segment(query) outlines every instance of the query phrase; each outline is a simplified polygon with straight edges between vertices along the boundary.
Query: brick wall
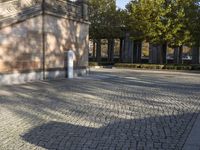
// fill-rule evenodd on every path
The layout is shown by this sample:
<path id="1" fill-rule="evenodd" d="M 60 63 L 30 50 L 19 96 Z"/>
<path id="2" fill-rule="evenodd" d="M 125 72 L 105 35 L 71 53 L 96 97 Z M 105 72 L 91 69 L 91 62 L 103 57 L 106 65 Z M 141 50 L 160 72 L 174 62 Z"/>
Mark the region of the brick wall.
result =
<path id="1" fill-rule="evenodd" d="M 0 73 L 4 73 L 29 70 L 34 70 L 41 69 L 42 67 L 42 35 L 41 37 L 42 29 L 42 16 L 38 16 L 26 20 L 22 22 L 0 29 Z"/>
<path id="2" fill-rule="evenodd" d="M 41 72 L 61 70 L 65 70 L 65 55 L 68 50 L 73 50 L 76 56 L 75 65 L 75 69 L 84 68 L 88 67 L 89 33 L 89 25 L 86 14 L 86 4 L 82 2 L 78 3 L 71 3 L 73 2 L 54 0 L 56 1 L 45 0 L 45 4 L 40 0 L 16 0 L 12 1 L 0 2 L 0 83 L 3 79 L 2 76 L 6 74 L 19 73 Z M 64 6 L 60 11 L 60 6 Z M 20 9 L 16 6 L 22 7 Z M 9 7 L 7 7 L 9 3 Z"/>

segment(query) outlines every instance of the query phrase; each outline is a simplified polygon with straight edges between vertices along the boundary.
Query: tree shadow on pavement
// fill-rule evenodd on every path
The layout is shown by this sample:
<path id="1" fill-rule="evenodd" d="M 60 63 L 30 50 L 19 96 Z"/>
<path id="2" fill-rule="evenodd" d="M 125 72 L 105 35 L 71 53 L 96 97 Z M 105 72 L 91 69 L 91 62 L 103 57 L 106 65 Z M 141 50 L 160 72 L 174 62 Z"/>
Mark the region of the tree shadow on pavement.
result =
<path id="1" fill-rule="evenodd" d="M 19 143 L 23 146 L 16 149 L 29 149 L 25 146 L 31 145 L 34 148 L 38 146 L 45 149 L 56 149 L 60 150 L 77 149 L 147 149 L 164 149 L 168 150 L 172 149 L 176 150 L 181 149 L 189 133 L 197 114 L 199 114 L 200 103 L 199 90 L 199 79 L 193 78 L 193 82 L 188 81 L 183 79 L 179 80 L 174 79 L 168 82 L 168 78 L 164 78 L 157 79 L 157 76 L 140 75 L 124 74 L 118 76 L 117 74 L 109 75 L 102 73 L 97 77 L 96 75 L 72 80 L 59 80 L 31 83 L 20 85 L 6 86 L 2 86 L 0 92 L 0 114 L 0 121 L 5 122 L 0 124 L 0 138 L 9 139 L 8 143 L 3 145 L 3 148 Z M 5 123 L 9 133 L 5 129 Z M 16 141 L 20 137 L 21 142 Z"/>
<path id="2" fill-rule="evenodd" d="M 152 150 L 156 149 L 177 150 L 182 149 L 188 134 L 191 129 L 197 115 L 196 113 L 189 113 L 185 114 L 173 116 L 165 116 L 145 118 L 141 119 L 129 120 L 119 120 L 99 128 L 71 124 L 62 122 L 58 122 L 52 121 L 30 129 L 28 132 L 22 135 L 22 139 L 30 143 L 43 148 L 51 150 L 52 149 L 60 150 L 81 149 L 124 149 L 140 150 L 145 149 Z"/>

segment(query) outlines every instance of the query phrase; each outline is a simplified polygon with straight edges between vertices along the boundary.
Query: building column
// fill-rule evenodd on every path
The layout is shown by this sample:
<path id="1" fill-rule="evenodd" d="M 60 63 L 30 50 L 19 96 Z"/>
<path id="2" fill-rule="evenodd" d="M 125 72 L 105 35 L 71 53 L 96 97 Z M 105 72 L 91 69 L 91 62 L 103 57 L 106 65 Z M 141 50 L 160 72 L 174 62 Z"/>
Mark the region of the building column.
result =
<path id="1" fill-rule="evenodd" d="M 97 62 L 101 62 L 101 39 L 97 39 L 96 48 L 96 60 Z"/>
<path id="2" fill-rule="evenodd" d="M 165 43 L 161 46 L 160 57 L 159 55 L 160 59 L 159 64 L 167 64 L 167 58 L 166 57 L 167 53 L 167 49 L 168 45 L 169 44 Z"/>
<path id="3" fill-rule="evenodd" d="M 134 44 L 133 40 L 130 39 L 130 34 L 128 33 L 126 33 L 126 36 L 124 42 L 124 47 L 123 54 L 124 52 L 123 57 L 124 55 L 123 60 L 123 61 L 127 63 L 133 63 L 133 48 Z"/>
<path id="4" fill-rule="evenodd" d="M 120 60 L 118 61 L 123 62 L 123 47 L 124 43 L 123 45 L 124 39 L 122 38 L 120 38 L 120 52 L 119 56 Z"/>
<path id="5" fill-rule="evenodd" d="M 133 63 L 141 63 L 141 56 L 142 46 L 142 42 L 140 41 L 134 41 L 133 55 Z"/>
<path id="6" fill-rule="evenodd" d="M 167 48 L 167 44 L 160 45 L 156 45 L 150 44 L 149 49 L 149 63 L 156 64 L 166 64 L 166 58 Z"/>
<path id="7" fill-rule="evenodd" d="M 166 60 L 167 46 L 167 44 L 162 44 L 164 45 L 158 45 L 157 48 L 157 64 L 166 64 L 167 63 Z"/>
<path id="8" fill-rule="evenodd" d="M 162 46 L 161 45 L 157 45 L 156 48 L 157 58 L 155 64 L 162 64 L 163 59 L 162 56 Z"/>
<path id="9" fill-rule="evenodd" d="M 124 41 L 124 45 L 123 56 L 123 62 L 128 62 L 127 58 L 129 46 L 129 33 L 126 33 Z"/>
<path id="10" fill-rule="evenodd" d="M 192 48 L 192 64 L 200 64 L 200 47 L 196 47 L 198 46 Z"/>
<path id="11" fill-rule="evenodd" d="M 174 49 L 174 63 L 177 64 L 182 64 L 182 58 L 183 46 L 181 46 Z"/>
<path id="12" fill-rule="evenodd" d="M 113 62 L 114 56 L 114 50 L 115 40 L 113 39 L 108 39 L 108 62 Z"/>
<path id="13" fill-rule="evenodd" d="M 158 57 L 157 52 L 157 46 L 153 45 L 154 44 L 149 44 L 149 63 L 154 64 L 158 63 L 157 62 L 157 55 Z"/>
<path id="14" fill-rule="evenodd" d="M 92 56 L 93 54 L 92 58 L 93 56 L 93 61 L 95 61 L 96 57 L 96 51 L 97 47 L 96 49 L 96 43 L 94 39 L 93 41 L 93 52 Z"/>
<path id="15" fill-rule="evenodd" d="M 134 41 L 130 39 L 129 40 L 129 45 L 128 54 L 129 58 L 128 56 L 128 61 L 129 63 L 133 63 L 133 53 Z"/>

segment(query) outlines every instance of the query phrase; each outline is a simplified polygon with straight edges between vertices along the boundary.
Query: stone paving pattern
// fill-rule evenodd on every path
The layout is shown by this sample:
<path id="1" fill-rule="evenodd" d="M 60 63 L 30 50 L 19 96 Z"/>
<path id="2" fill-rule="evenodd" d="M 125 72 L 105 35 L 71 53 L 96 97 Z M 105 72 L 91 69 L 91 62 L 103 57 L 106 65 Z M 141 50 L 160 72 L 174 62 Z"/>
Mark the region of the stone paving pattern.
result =
<path id="1" fill-rule="evenodd" d="M 52 81 L 28 83 L 26 84 L 0 87 L 0 150 L 41 150 L 45 149 L 52 150 L 87 150 L 91 149 L 120 150 L 178 150 L 182 148 L 192 128 L 200 109 L 200 74 L 172 73 L 143 71 L 115 69 L 101 69 L 93 71 L 90 76 L 71 80 L 56 80 Z"/>

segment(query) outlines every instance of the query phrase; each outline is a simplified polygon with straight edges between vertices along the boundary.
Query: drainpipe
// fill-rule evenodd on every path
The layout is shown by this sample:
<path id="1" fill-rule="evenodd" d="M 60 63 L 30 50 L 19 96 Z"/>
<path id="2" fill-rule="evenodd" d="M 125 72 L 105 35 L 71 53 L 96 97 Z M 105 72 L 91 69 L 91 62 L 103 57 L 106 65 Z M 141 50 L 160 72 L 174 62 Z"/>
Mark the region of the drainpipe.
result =
<path id="1" fill-rule="evenodd" d="M 45 64 L 45 54 L 46 56 L 45 51 L 46 47 L 45 42 L 45 17 L 44 19 L 45 11 L 45 0 L 42 0 L 42 38 L 43 52 L 43 80 L 47 79 L 46 78 L 45 71 L 46 71 Z"/>

